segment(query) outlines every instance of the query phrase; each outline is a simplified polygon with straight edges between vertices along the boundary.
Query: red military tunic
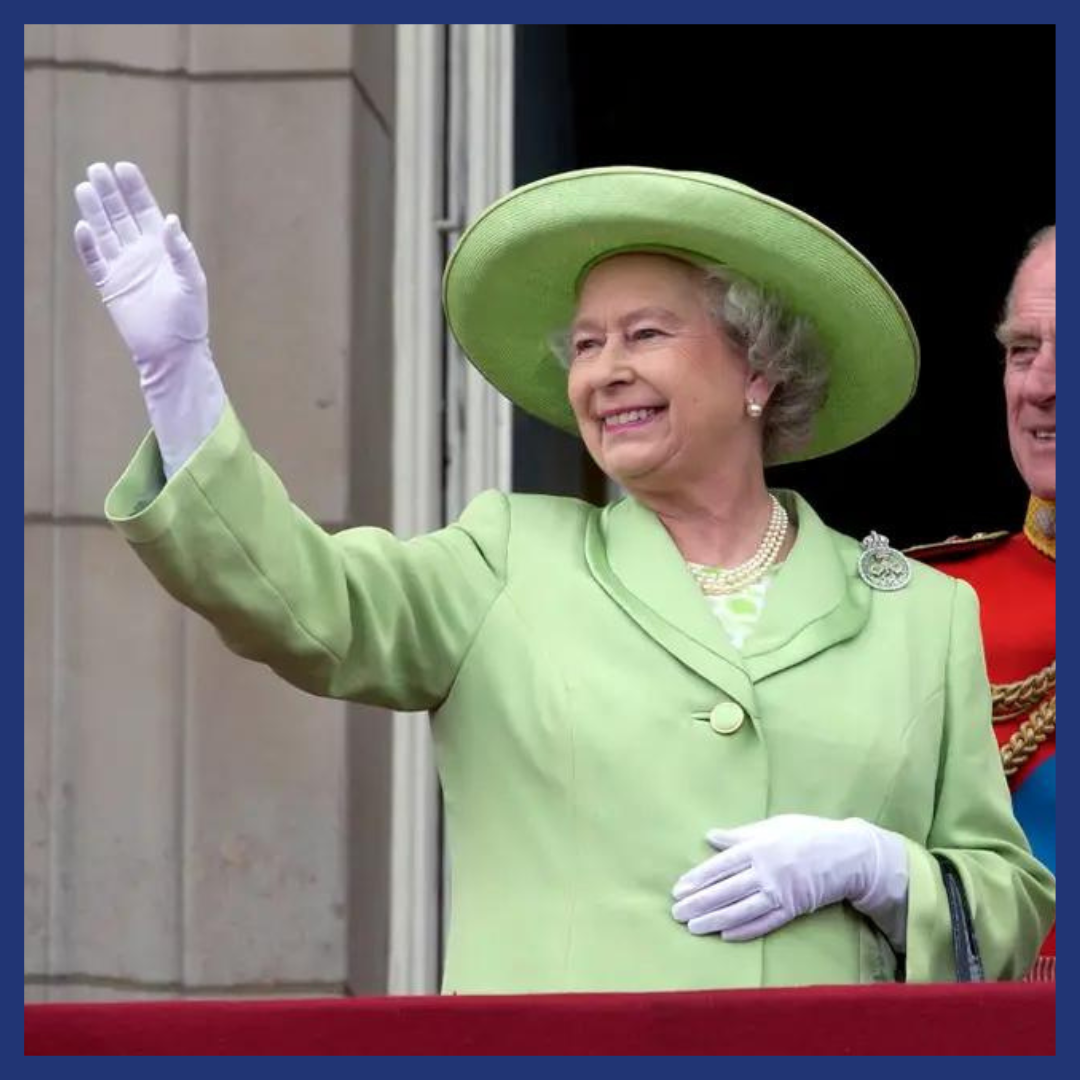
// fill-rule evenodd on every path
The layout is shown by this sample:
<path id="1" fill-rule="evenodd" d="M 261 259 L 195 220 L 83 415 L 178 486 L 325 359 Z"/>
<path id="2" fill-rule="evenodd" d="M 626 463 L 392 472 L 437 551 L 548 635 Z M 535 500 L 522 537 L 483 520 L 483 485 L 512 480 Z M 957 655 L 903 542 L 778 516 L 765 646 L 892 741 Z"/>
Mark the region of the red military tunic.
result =
<path id="1" fill-rule="evenodd" d="M 1020 534 L 986 534 L 908 549 L 911 555 L 971 584 L 979 595 L 983 638 L 993 695 L 993 722 L 1018 819 L 1024 828 L 1036 856 L 1051 869 L 1055 869 L 1056 745 L 1055 590 L 1056 551 L 1054 505 L 1032 498 L 1024 528 Z M 1053 977 L 1053 959 L 1041 959 L 1035 973 L 1037 977 Z M 1042 958 L 1055 957 L 1055 933 L 1053 928 L 1042 950 Z"/>

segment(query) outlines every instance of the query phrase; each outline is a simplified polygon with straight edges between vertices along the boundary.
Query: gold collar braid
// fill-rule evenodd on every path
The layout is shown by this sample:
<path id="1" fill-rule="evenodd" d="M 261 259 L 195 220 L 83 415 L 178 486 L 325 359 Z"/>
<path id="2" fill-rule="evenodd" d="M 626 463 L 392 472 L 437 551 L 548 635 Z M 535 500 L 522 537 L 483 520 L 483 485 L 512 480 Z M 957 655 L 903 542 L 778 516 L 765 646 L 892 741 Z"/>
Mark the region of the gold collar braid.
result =
<path id="1" fill-rule="evenodd" d="M 997 723 L 1028 713 L 1018 729 L 1000 749 L 1003 767 L 1007 776 L 1014 774 L 1035 752 L 1041 744 L 1054 735 L 1056 730 L 1056 660 L 1030 677 L 1013 683 L 992 686 L 993 721 Z"/>
<path id="2" fill-rule="evenodd" d="M 1030 543 L 1043 554 L 1056 561 L 1056 503 L 1032 495 L 1029 500 L 1023 531 Z"/>

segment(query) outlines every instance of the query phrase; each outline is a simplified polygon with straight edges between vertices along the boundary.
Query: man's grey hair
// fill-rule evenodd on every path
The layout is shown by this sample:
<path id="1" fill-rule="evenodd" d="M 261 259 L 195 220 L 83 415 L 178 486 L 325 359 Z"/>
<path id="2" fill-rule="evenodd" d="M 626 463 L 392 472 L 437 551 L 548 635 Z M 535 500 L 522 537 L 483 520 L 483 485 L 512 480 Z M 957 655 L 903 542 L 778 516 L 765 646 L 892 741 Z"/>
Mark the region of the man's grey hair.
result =
<path id="1" fill-rule="evenodd" d="M 1026 246 L 1021 261 L 1022 262 L 1038 248 L 1044 243 L 1052 240 L 1056 240 L 1056 224 L 1051 224 L 1040 229 L 1031 237 Z"/>
<path id="2" fill-rule="evenodd" d="M 1012 280 L 1010 284 L 1002 315 L 1002 323 L 1007 319 L 1012 307 L 1016 278 L 1021 268 L 1030 256 L 1043 245 L 1050 242 L 1056 242 L 1056 224 L 1051 224 L 1038 230 L 1028 241 L 1014 271 Z"/>

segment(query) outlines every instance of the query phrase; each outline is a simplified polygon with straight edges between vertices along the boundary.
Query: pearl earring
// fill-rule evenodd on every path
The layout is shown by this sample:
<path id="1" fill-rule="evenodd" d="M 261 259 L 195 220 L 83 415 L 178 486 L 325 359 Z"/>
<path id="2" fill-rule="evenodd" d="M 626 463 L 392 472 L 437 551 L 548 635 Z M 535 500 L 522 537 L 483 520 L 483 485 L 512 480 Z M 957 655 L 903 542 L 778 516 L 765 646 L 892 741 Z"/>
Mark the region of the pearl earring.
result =
<path id="1" fill-rule="evenodd" d="M 757 419 L 761 417 L 763 413 L 763 407 L 759 402 L 752 400 L 747 400 L 746 407 L 746 411 L 749 416 L 754 419 Z"/>

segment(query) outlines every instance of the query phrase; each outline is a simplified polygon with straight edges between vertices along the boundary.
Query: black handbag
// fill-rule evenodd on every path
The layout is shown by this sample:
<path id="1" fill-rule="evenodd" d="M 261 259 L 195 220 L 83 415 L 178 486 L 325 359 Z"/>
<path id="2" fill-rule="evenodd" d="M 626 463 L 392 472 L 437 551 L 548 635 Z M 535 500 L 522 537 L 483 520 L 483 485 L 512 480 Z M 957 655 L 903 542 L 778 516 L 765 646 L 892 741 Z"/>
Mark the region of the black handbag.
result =
<path id="1" fill-rule="evenodd" d="M 973 922 L 962 880 L 954 864 L 945 856 L 935 855 L 941 869 L 944 886 L 949 905 L 957 982 L 973 982 L 986 981 Z"/>

